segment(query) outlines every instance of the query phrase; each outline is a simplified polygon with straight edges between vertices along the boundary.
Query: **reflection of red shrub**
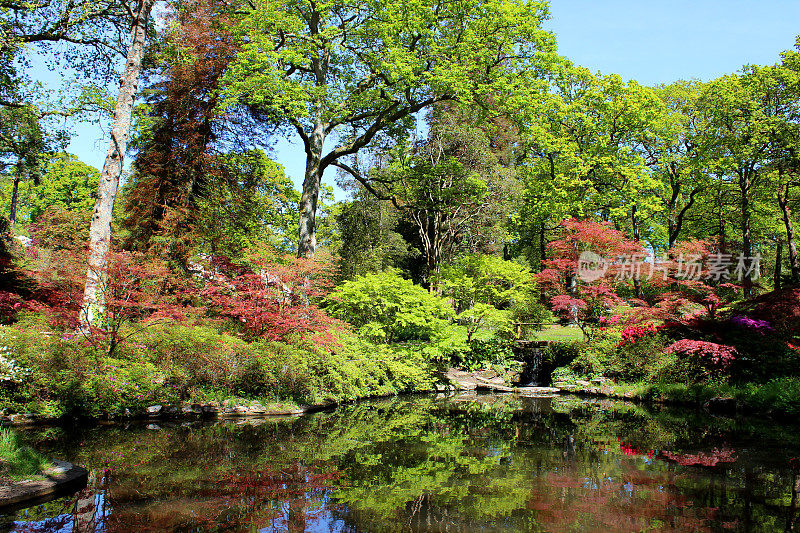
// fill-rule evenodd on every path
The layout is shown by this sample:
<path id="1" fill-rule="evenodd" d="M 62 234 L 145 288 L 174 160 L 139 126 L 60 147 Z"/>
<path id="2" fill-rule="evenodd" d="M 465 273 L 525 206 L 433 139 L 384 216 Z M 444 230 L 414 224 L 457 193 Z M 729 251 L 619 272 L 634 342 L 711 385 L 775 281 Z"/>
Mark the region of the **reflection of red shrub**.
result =
<path id="1" fill-rule="evenodd" d="M 659 458 L 676 463 L 683 466 L 703 466 L 712 467 L 722 463 L 732 463 L 736 461 L 735 451 L 724 447 L 721 450 L 716 448 L 709 454 L 702 452 L 695 454 L 687 454 L 675 453 L 668 451 L 661 451 Z"/>
<path id="2" fill-rule="evenodd" d="M 655 450 L 644 451 L 632 445 L 626 443 L 618 437 L 619 445 L 620 449 L 624 455 L 631 456 L 646 456 L 653 457 L 655 454 Z"/>

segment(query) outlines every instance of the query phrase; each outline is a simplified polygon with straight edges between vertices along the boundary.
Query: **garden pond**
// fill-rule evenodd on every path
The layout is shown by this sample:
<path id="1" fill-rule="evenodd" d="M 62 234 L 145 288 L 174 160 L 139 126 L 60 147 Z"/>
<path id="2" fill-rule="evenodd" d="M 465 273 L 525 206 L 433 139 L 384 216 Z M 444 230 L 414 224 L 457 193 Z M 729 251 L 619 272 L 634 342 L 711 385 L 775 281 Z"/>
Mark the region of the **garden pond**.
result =
<path id="1" fill-rule="evenodd" d="M 22 431 L 23 440 L 49 455 L 85 466 L 91 473 L 88 487 L 79 493 L 0 516 L 0 532 L 149 532 L 262 531 L 266 532 L 521 531 L 756 531 L 773 532 L 800 529 L 797 509 L 800 484 L 800 428 L 760 419 L 711 417 L 695 410 L 644 407 L 624 402 L 560 397 L 527 398 L 511 395 L 422 396 L 367 401 L 297 418 L 205 422 L 139 423 L 67 428 L 33 428 Z"/>

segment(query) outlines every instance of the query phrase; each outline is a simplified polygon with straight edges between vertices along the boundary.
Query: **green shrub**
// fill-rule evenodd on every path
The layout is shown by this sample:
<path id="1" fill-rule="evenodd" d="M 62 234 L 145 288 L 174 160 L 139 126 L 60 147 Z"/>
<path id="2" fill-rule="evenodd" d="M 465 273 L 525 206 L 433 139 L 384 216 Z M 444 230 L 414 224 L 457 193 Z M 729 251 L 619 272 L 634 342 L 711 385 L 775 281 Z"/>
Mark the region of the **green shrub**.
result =
<path id="1" fill-rule="evenodd" d="M 154 404 L 173 405 L 182 401 L 230 398 L 266 399 L 308 404 L 331 400 L 344 401 L 362 397 L 431 389 L 433 384 L 430 349 L 443 350 L 448 346 L 445 338 L 431 343 L 407 343 L 403 345 L 377 345 L 349 333 L 340 333 L 335 343 L 315 343 L 312 338 L 294 345 L 263 340 L 249 343 L 205 325 L 194 326 L 166 325 L 142 331 L 121 344 L 112 359 L 80 338 L 59 337 L 44 331 L 21 331 L 7 327 L 0 329 L 0 368 L 6 360 L 15 378 L 0 382 L 0 407 L 15 412 L 35 412 L 50 416 L 73 415 L 93 416 L 132 413 Z"/>
<path id="2" fill-rule="evenodd" d="M 469 349 L 462 353 L 458 362 L 461 367 L 466 370 L 474 371 L 489 365 L 498 365 L 505 367 L 513 364 L 514 358 L 513 348 L 515 343 L 512 341 L 500 339 L 492 339 L 488 340 L 472 340 L 469 344 Z"/>
<path id="3" fill-rule="evenodd" d="M 767 411 L 772 410 L 794 415 L 800 414 L 800 377 L 780 377 L 761 385 L 749 384 L 738 391 L 735 395 L 739 400 L 760 411 Z"/>
<path id="4" fill-rule="evenodd" d="M 165 373 L 165 382 L 177 387 L 185 394 L 191 394 L 192 390 L 198 387 L 229 389 L 235 377 L 243 372 L 245 366 L 255 355 L 254 345 L 232 335 L 221 333 L 213 327 L 205 325 L 186 326 L 177 324 L 171 324 L 147 329 L 133 339 L 134 343 L 144 347 L 147 357 Z"/>
<path id="5" fill-rule="evenodd" d="M 392 271 L 362 276 L 350 281 L 346 281 L 332 292 L 326 309 L 333 316 L 351 324 L 360 330 L 360 334 L 376 342 L 428 341 L 446 326 L 454 315 L 453 310 L 445 300 L 430 293 L 421 287 Z"/>
<path id="6" fill-rule="evenodd" d="M 5 327 L 2 332 L 2 347 L 18 367 L 25 369 L 25 379 L 21 381 L 8 380 L 3 383 L 1 400 L 4 408 L 16 411 L 30 411 L 52 416 L 75 414 L 95 416 L 105 413 L 122 414 L 126 409 L 138 410 L 153 402 L 174 399 L 174 392 L 163 386 L 163 374 L 144 356 L 128 353 L 126 357 L 110 358 L 80 337 L 60 336 L 44 331 L 23 331 Z"/>
<path id="7" fill-rule="evenodd" d="M 616 352 L 620 339 L 620 330 L 616 328 L 600 328 L 590 341 L 575 341 L 568 343 L 552 343 L 550 347 L 553 359 L 551 367 L 557 368 L 568 365 L 572 374 L 579 378 L 590 378 L 611 373 L 611 368 L 610 364 Z"/>
<path id="8" fill-rule="evenodd" d="M 659 333 L 640 337 L 631 343 L 627 343 L 612 350 L 611 355 L 608 359 L 606 372 L 620 381 L 633 382 L 643 379 L 652 380 L 657 379 L 661 380 L 678 379 L 685 376 L 685 370 L 681 360 L 673 354 L 665 354 L 665 347 L 671 342 Z"/>

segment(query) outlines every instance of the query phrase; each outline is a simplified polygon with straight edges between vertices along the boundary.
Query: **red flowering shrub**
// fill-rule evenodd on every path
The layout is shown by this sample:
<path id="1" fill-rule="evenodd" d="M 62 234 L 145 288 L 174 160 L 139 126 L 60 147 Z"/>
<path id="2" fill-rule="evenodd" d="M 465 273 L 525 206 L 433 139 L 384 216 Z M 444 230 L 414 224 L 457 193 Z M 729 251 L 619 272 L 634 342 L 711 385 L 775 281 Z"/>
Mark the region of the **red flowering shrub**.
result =
<path id="1" fill-rule="evenodd" d="M 18 312 L 23 306 L 23 300 L 19 295 L 11 292 L 0 290 L 0 324 L 8 324 L 14 320 Z"/>
<path id="2" fill-rule="evenodd" d="M 550 259 L 544 261 L 545 269 L 539 275 L 539 280 L 542 285 L 556 286 L 563 283 L 567 277 L 574 277 L 578 275 L 580 255 L 584 252 L 593 252 L 609 260 L 616 260 L 622 257 L 643 256 L 643 248 L 640 243 L 628 239 L 624 233 L 611 227 L 611 223 L 599 223 L 588 220 L 580 221 L 573 219 L 562 221 L 563 234 L 561 238 L 548 244 L 547 248 L 551 255 Z M 619 269 L 619 264 L 610 264 L 604 276 L 607 279 L 616 275 Z"/>
<path id="3" fill-rule="evenodd" d="M 800 332 L 800 288 L 789 288 L 764 294 L 746 302 L 739 307 L 745 312 L 746 316 L 751 318 L 769 322 L 779 334 L 786 336 L 793 336 Z"/>

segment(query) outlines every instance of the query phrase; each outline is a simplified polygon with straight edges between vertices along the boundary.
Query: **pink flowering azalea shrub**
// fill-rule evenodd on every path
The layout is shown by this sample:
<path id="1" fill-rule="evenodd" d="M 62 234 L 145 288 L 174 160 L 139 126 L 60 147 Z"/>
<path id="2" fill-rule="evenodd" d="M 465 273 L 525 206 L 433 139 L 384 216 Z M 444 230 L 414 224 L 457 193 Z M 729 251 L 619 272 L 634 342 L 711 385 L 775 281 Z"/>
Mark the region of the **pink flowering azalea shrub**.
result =
<path id="1" fill-rule="evenodd" d="M 618 347 L 622 347 L 636 343 L 641 338 L 655 335 L 658 331 L 658 329 L 653 323 L 643 325 L 637 325 L 635 324 L 626 326 L 622 332 L 622 339 Z"/>

